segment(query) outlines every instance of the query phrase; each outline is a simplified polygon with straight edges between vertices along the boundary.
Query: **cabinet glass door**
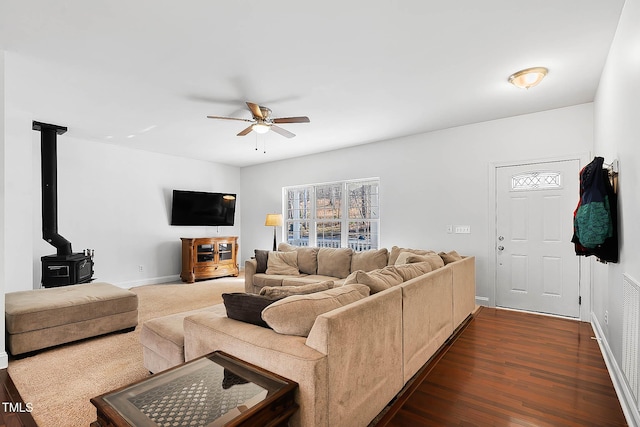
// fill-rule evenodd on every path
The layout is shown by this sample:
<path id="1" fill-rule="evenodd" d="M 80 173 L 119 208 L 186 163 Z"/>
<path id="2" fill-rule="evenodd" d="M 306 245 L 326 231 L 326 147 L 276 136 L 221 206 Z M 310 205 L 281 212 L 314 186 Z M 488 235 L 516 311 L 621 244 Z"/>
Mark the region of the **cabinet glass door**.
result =
<path id="1" fill-rule="evenodd" d="M 233 251 L 233 244 L 231 243 L 221 243 L 218 245 L 218 249 L 219 261 L 230 260 L 232 260 L 233 256 L 232 249 Z"/>
<path id="2" fill-rule="evenodd" d="M 197 246 L 197 262 L 210 262 L 214 261 L 214 244 L 202 244 Z"/>

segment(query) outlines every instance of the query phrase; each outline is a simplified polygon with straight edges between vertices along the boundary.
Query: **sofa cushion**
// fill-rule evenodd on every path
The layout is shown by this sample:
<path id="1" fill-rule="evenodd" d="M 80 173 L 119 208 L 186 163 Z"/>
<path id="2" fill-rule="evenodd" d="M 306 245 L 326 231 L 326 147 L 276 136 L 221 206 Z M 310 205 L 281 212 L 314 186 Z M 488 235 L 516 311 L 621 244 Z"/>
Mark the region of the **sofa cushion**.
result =
<path id="1" fill-rule="evenodd" d="M 270 275 L 262 273 L 258 273 L 253 276 L 253 284 L 255 287 L 274 286 L 282 286 L 283 279 L 287 277 L 293 277 L 295 276 Z"/>
<path id="2" fill-rule="evenodd" d="M 445 265 L 450 263 L 453 262 L 461 260 L 463 258 L 454 250 L 451 251 L 447 253 L 441 252 L 438 254 L 442 259 Z"/>
<path id="3" fill-rule="evenodd" d="M 339 279 L 335 277 L 330 276 L 314 275 L 302 275 L 304 276 L 290 277 L 284 278 L 282 281 L 282 286 L 298 286 L 328 281 L 334 281 L 334 287 L 336 286 L 335 283 L 344 279 Z"/>
<path id="4" fill-rule="evenodd" d="M 349 248 L 320 248 L 318 252 L 318 269 L 317 274 L 326 276 L 330 276 L 340 278 L 346 278 L 350 273 L 351 261 L 353 250 Z"/>
<path id="5" fill-rule="evenodd" d="M 383 268 L 388 264 L 388 250 L 384 247 L 383 249 L 362 251 L 353 253 L 351 263 L 351 271 L 363 270 L 364 271 L 370 271 Z"/>
<path id="6" fill-rule="evenodd" d="M 325 281 L 323 282 L 319 282 L 296 286 L 265 287 L 261 289 L 259 294 L 271 298 L 282 298 L 293 295 L 303 295 L 326 290 L 333 288 L 333 281 Z"/>
<path id="7" fill-rule="evenodd" d="M 267 268 L 267 264 L 269 251 L 267 250 L 263 250 L 256 249 L 254 252 L 257 266 L 256 267 L 256 273 L 265 273 Z"/>
<path id="8" fill-rule="evenodd" d="M 419 255 L 425 255 L 431 253 L 435 253 L 434 251 L 417 249 L 403 248 L 397 246 L 393 246 L 389 254 L 388 265 L 395 265 L 399 255 L 403 252 L 408 252 Z"/>
<path id="9" fill-rule="evenodd" d="M 302 247 L 297 249 L 298 257 L 298 262 L 299 268 L 302 273 L 311 274 L 316 274 L 318 267 L 318 262 L 317 255 L 318 257 L 319 248 L 315 247 Z"/>
<path id="10" fill-rule="evenodd" d="M 346 278 L 343 286 L 345 286 L 356 283 L 365 285 L 370 288 L 370 293 L 373 294 L 380 292 L 393 286 L 399 285 L 403 282 L 403 278 L 396 270 L 394 266 L 388 266 L 381 269 L 368 272 L 360 270 L 352 273 Z"/>
<path id="11" fill-rule="evenodd" d="M 393 267 L 398 274 L 403 278 L 403 282 L 405 282 L 422 275 L 431 272 L 433 269 L 430 263 L 425 261 L 426 262 L 422 262 L 412 263 L 401 265 L 397 265 Z"/>
<path id="12" fill-rule="evenodd" d="M 263 309 L 279 299 L 265 296 L 238 292 L 240 293 L 223 293 L 222 296 L 227 315 L 229 318 L 263 327 L 269 327 L 263 320 L 261 316 Z"/>
<path id="13" fill-rule="evenodd" d="M 361 299 L 369 294 L 369 290 L 366 286 L 352 285 L 344 286 L 310 294 L 289 296 L 266 307 L 262 313 L 262 318 L 275 332 L 286 335 L 308 336 L 317 316 Z"/>
<path id="14" fill-rule="evenodd" d="M 185 318 L 191 315 L 206 312 L 211 312 L 220 317 L 225 316 L 225 308 L 223 303 L 212 306 L 155 318 L 145 321 L 140 329 L 140 342 L 142 346 L 144 358 L 144 366 L 150 371 L 156 373 L 180 364 L 185 363 L 184 350 L 184 331 L 183 324 Z"/>
<path id="15" fill-rule="evenodd" d="M 268 257 L 266 274 L 271 275 L 298 275 L 299 273 L 297 259 L 297 252 L 278 252 L 270 251 Z"/>
<path id="16" fill-rule="evenodd" d="M 427 262 L 431 264 L 432 270 L 435 270 L 439 268 L 444 267 L 445 263 L 441 257 L 435 253 L 431 254 L 423 255 L 415 255 L 413 254 L 407 257 L 407 263 L 416 263 Z"/>
<path id="17" fill-rule="evenodd" d="M 296 251 L 298 255 L 298 268 L 301 273 L 308 274 L 317 274 L 318 262 L 317 257 L 319 249 L 318 247 L 310 247 L 296 246 L 283 242 L 278 245 L 278 251 L 289 252 Z"/>

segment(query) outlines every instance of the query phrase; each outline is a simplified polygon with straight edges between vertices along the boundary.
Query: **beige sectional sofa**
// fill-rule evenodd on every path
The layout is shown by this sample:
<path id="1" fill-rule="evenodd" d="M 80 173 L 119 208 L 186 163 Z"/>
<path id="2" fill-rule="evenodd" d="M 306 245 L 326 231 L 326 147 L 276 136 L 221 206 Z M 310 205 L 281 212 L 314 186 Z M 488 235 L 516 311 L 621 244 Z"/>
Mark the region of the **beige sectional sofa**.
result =
<path id="1" fill-rule="evenodd" d="M 270 251 L 256 251 L 256 257 L 245 262 L 245 292 L 258 294 L 262 287 L 283 286 L 294 286 L 330 280 L 338 284 L 342 284 L 348 275 L 357 270 L 370 271 L 382 268 L 388 265 L 391 258 L 389 252 L 386 248 L 361 252 L 356 252 L 348 248 L 332 248 L 298 247 L 281 242 L 278 246 L 278 253 L 285 255 L 289 253 L 296 253 L 297 257 L 282 261 L 278 264 L 272 264 L 273 259 L 261 260 L 260 256 L 266 256 Z M 398 253 L 401 248 L 394 247 Z M 285 264 L 292 261 L 294 265 Z M 429 251 L 417 251 L 423 253 Z"/>
<path id="2" fill-rule="evenodd" d="M 342 294 L 365 290 L 372 295 L 356 297 L 354 301 L 313 317 L 307 336 L 282 334 L 271 329 L 231 319 L 221 309 L 192 312 L 182 317 L 182 343 L 186 361 L 220 350 L 297 382 L 299 386 L 296 396 L 300 408 L 289 424 L 293 426 L 320 426 L 324 427 L 365 426 L 375 418 L 475 309 L 475 257 L 464 257 L 433 270 L 424 259 L 417 259 L 415 265 L 395 265 L 401 248 L 395 248 L 385 254 L 385 266 L 368 272 L 361 269 L 351 271 L 346 277 L 304 273 L 298 276 L 288 275 L 287 280 L 301 280 L 298 285 L 334 277 L 342 286 L 311 294 L 288 297 L 272 304 L 262 312 L 264 318 L 268 310 L 281 310 L 291 305 L 316 304 L 325 298 L 334 302 Z M 283 286 L 286 278 L 268 277 L 269 281 L 261 281 L 259 274 L 272 275 L 245 270 L 246 289 L 254 293 L 266 286 Z M 148 343 L 143 342 L 144 347 L 151 346 L 152 337 L 164 334 L 157 328 L 159 319 L 155 319 L 157 333 L 148 335 Z M 315 315 L 314 307 L 304 311 L 298 307 L 299 316 Z M 355 266 L 366 257 L 376 255 L 372 252 L 357 257 Z M 257 260 L 250 260 L 244 268 L 249 269 Z M 295 321 L 286 317 L 279 322 Z M 297 254 L 307 255 L 308 250 Z M 173 319 L 174 330 L 178 323 Z M 162 352 L 160 344 L 155 349 Z"/>

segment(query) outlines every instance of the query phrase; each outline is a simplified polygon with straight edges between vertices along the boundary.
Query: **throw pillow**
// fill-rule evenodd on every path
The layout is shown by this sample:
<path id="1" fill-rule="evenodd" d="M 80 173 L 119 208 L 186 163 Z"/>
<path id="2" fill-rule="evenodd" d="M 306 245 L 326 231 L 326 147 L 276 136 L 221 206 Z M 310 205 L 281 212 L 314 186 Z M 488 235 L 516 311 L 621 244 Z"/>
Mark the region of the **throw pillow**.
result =
<path id="1" fill-rule="evenodd" d="M 281 242 L 278 246 L 278 251 L 287 252 L 297 251 L 298 257 L 298 268 L 301 273 L 312 275 L 316 275 L 318 264 L 317 256 L 319 248 L 315 247 L 304 247 L 291 245 L 285 242 Z"/>
<path id="2" fill-rule="evenodd" d="M 402 248 L 397 246 L 393 246 L 390 252 L 389 257 L 388 265 L 395 265 L 398 257 L 402 252 L 409 252 L 418 255 L 425 255 L 431 253 L 435 254 L 435 252 L 430 250 L 422 250 L 418 249 Z"/>
<path id="3" fill-rule="evenodd" d="M 451 251 L 447 253 L 441 252 L 438 254 L 442 259 L 445 265 L 453 262 L 461 260 L 463 258 L 454 250 Z"/>
<path id="4" fill-rule="evenodd" d="M 287 252 L 293 251 L 299 248 L 300 247 L 296 246 L 290 244 L 286 242 L 280 242 L 278 245 L 277 249 L 278 251 Z"/>
<path id="5" fill-rule="evenodd" d="M 366 291 L 365 287 L 354 285 L 346 285 L 311 294 L 290 296 L 280 300 L 266 307 L 262 313 L 262 317 L 265 321 L 275 332 L 286 335 L 291 335 L 307 337 L 317 316 L 359 300 L 363 298 Z"/>
<path id="6" fill-rule="evenodd" d="M 276 252 L 270 251 L 269 254 L 267 264 L 266 274 L 271 275 L 299 275 L 297 260 L 297 252 Z"/>
<path id="7" fill-rule="evenodd" d="M 313 283 L 305 285 L 295 286 L 276 286 L 272 287 L 268 286 L 261 288 L 259 294 L 271 298 L 282 298 L 293 295 L 303 295 L 326 290 L 332 288 L 334 283 L 333 281 L 325 281 L 323 282 Z"/>
<path id="8" fill-rule="evenodd" d="M 393 286 L 400 285 L 403 281 L 402 276 L 395 270 L 394 266 L 387 266 L 382 269 L 366 272 L 360 270 L 352 273 L 346 278 L 343 286 L 355 283 L 365 285 L 370 288 L 370 293 L 373 294 L 380 292 Z"/>
<path id="9" fill-rule="evenodd" d="M 243 293 L 223 293 L 222 296 L 228 318 L 268 328 L 268 324 L 261 318 L 261 313 L 265 308 L 278 300 L 259 295 Z"/>
<path id="10" fill-rule="evenodd" d="M 428 262 L 430 265 L 431 263 L 432 271 L 445 266 L 443 259 L 437 254 L 433 253 L 434 254 L 422 255 L 412 255 L 407 258 L 407 263 L 411 263 Z"/>
<path id="11" fill-rule="evenodd" d="M 357 270 L 370 271 L 383 268 L 388 264 L 388 250 L 385 248 L 375 250 L 370 250 L 352 253 L 351 268 L 352 272 Z"/>
<path id="12" fill-rule="evenodd" d="M 267 268 L 267 263 L 269 251 L 267 250 L 263 250 L 255 249 L 254 251 L 255 255 L 256 263 L 257 261 L 256 273 L 265 273 Z"/>
<path id="13" fill-rule="evenodd" d="M 415 256 L 415 254 L 411 252 L 401 252 L 398 256 L 394 264 L 395 265 L 401 265 L 410 263 L 406 260 L 411 256 Z"/>
<path id="14" fill-rule="evenodd" d="M 404 282 L 432 271 L 431 263 L 427 262 L 418 262 L 416 263 L 412 263 L 401 265 L 397 265 L 393 267 L 396 271 L 402 277 Z"/>
<path id="15" fill-rule="evenodd" d="M 342 279 L 347 277 L 350 273 L 351 261 L 353 250 L 349 248 L 320 248 L 318 252 L 318 269 L 317 274 L 320 275 L 332 277 L 336 277 Z"/>

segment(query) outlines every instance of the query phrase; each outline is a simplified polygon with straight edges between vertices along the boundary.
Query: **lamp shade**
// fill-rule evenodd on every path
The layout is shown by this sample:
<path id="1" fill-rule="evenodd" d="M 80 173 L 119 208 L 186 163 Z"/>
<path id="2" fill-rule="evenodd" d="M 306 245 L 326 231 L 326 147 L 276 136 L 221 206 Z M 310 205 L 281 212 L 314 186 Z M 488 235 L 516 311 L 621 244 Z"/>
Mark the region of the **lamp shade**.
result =
<path id="1" fill-rule="evenodd" d="M 283 219 L 282 214 L 267 214 L 265 222 L 265 226 L 282 226 L 283 224 Z"/>
<path id="2" fill-rule="evenodd" d="M 517 87 L 521 88 L 528 89 L 535 86 L 541 82 L 543 78 L 547 75 L 549 69 L 542 67 L 534 67 L 519 71 L 511 75 L 508 80 L 512 84 Z"/>

